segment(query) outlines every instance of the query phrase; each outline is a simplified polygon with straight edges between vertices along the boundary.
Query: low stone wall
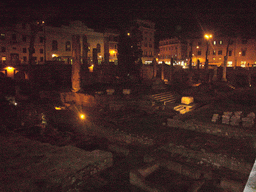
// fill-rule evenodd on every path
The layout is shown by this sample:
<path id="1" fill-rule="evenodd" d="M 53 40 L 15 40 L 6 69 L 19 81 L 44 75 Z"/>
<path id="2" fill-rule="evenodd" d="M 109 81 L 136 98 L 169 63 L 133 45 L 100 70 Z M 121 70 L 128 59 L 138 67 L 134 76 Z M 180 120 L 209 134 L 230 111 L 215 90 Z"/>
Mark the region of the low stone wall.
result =
<path id="1" fill-rule="evenodd" d="M 92 107 L 95 106 L 96 102 L 95 98 L 94 96 L 82 93 L 66 92 L 62 92 L 61 94 L 60 92 L 61 101 L 64 103 L 76 103 L 74 104 L 84 106 L 88 107 Z"/>
<path id="2" fill-rule="evenodd" d="M 235 137 L 239 138 L 246 137 L 250 137 L 250 138 L 254 137 L 255 133 L 251 131 L 242 131 L 239 128 L 231 126 L 219 124 L 209 123 L 199 122 L 195 120 L 191 119 L 186 121 L 183 121 L 178 119 L 174 119 L 168 118 L 167 121 L 167 126 L 172 127 L 182 128 L 183 129 L 195 131 L 205 133 L 221 136 L 230 137 Z"/>
<path id="3" fill-rule="evenodd" d="M 30 140 L 18 135 L 12 134 L 8 135 L 0 136 L 0 141 L 1 151 L 3 151 L 2 158 L 2 166 L 4 166 L 4 172 L 1 172 L 0 191 L 6 191 L 10 190 L 15 191 L 53 191 L 67 191 L 72 188 L 74 189 L 78 187 L 88 178 L 113 165 L 113 158 L 112 153 L 104 151 L 97 150 L 90 152 L 72 146 L 58 147 L 36 141 Z"/>

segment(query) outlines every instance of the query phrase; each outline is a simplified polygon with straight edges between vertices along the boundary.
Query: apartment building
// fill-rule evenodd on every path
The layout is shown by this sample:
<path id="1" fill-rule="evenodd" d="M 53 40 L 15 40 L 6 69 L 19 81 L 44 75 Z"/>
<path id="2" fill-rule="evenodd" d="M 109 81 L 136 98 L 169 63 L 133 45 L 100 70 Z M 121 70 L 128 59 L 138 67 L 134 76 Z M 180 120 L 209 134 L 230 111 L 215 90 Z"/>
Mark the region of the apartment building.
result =
<path id="1" fill-rule="evenodd" d="M 192 58 L 192 65 L 196 65 L 199 59 L 201 66 L 205 66 L 206 56 L 206 52 L 208 48 L 207 57 L 209 66 L 223 66 L 224 62 L 224 56 L 228 55 L 227 56 L 227 67 L 244 67 L 251 66 L 256 64 L 256 54 L 255 56 L 256 48 L 256 40 L 252 38 L 245 38 L 239 37 L 235 38 L 227 37 L 214 37 L 209 39 L 201 38 L 195 38 L 191 39 L 181 40 L 177 38 L 164 39 L 159 42 L 159 49 L 160 51 L 158 57 L 159 63 L 165 62 L 166 64 L 170 64 L 171 58 L 174 58 L 175 64 L 179 64 L 187 68 L 191 54 Z M 226 49 L 228 45 L 228 50 Z"/>
<path id="2" fill-rule="evenodd" d="M 152 63 L 153 60 L 155 55 L 155 50 L 154 46 L 155 42 L 155 23 L 147 20 L 142 20 L 138 19 L 136 20 L 135 21 L 135 25 L 136 23 L 139 27 L 140 32 L 141 30 L 142 36 L 142 40 L 140 44 L 140 47 L 143 53 L 142 58 L 142 63 L 144 64 L 148 64 Z"/>
<path id="3" fill-rule="evenodd" d="M 104 37 L 103 33 L 97 32 L 89 28 L 80 21 L 72 21 L 68 26 L 55 27 L 44 25 L 43 24 L 35 37 L 33 60 L 35 64 L 42 64 L 48 61 L 57 61 L 64 64 L 72 64 L 72 35 L 80 35 L 81 55 L 81 60 L 83 64 L 85 58 L 89 64 L 95 62 L 95 57 L 99 65 L 104 59 Z M 0 52 L 1 64 L 6 64 L 14 66 L 17 65 L 28 64 L 29 51 L 28 51 L 30 43 L 31 32 L 29 24 L 18 24 L 11 27 L 0 28 L 0 44 L 1 50 Z"/>
<path id="4" fill-rule="evenodd" d="M 106 64 L 107 64 L 111 63 L 117 65 L 118 63 L 118 42 L 119 32 L 116 30 L 110 29 L 106 29 L 104 32 L 104 52 L 105 54 L 104 59 Z"/>
<path id="5" fill-rule="evenodd" d="M 227 60 L 227 67 L 247 67 L 249 63 L 250 66 L 256 64 L 256 57 L 255 53 L 256 49 L 256 43 L 255 39 L 251 38 L 245 38 L 239 37 L 235 38 L 223 37 L 214 37 L 213 35 L 212 39 L 207 40 L 203 38 L 197 39 L 188 39 L 188 50 L 187 54 L 188 56 L 192 49 L 192 63 L 195 65 L 198 59 L 203 66 L 205 63 L 206 58 L 207 42 L 208 44 L 208 51 L 207 56 L 209 65 L 223 66 L 224 62 L 224 56 L 228 55 Z M 228 50 L 226 49 L 228 45 Z"/>
<path id="6" fill-rule="evenodd" d="M 176 38 L 165 39 L 160 41 L 159 43 L 159 47 L 158 62 L 160 63 L 165 62 L 166 64 L 170 64 L 171 60 L 171 58 L 173 58 L 175 62 L 175 64 L 180 64 L 184 65 L 185 61 L 186 63 L 187 55 L 187 42 L 175 37 Z"/>

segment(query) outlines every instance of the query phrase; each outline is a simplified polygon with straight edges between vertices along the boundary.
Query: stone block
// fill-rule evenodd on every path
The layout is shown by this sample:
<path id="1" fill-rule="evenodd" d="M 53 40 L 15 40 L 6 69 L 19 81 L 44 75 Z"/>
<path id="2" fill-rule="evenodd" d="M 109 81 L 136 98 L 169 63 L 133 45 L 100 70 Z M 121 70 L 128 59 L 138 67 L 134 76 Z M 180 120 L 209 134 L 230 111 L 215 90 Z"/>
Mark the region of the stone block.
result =
<path id="1" fill-rule="evenodd" d="M 114 95 L 112 94 L 116 91 L 113 89 L 108 89 L 106 91 L 108 96 L 109 95 Z"/>
<path id="2" fill-rule="evenodd" d="M 216 121 L 217 123 L 220 118 L 219 114 L 213 114 L 212 118 L 212 122 L 216 123 Z"/>
<path id="3" fill-rule="evenodd" d="M 254 124 L 254 119 L 249 117 L 246 117 L 242 118 L 242 126 L 245 127 L 252 127 Z"/>
<path id="4" fill-rule="evenodd" d="M 131 91 L 131 89 L 123 89 L 123 94 L 126 95 L 130 95 Z"/>
<path id="5" fill-rule="evenodd" d="M 241 117 L 237 115 L 233 115 L 230 119 L 230 125 L 235 126 L 239 126 L 239 125 L 241 121 Z"/>
<path id="6" fill-rule="evenodd" d="M 181 103 L 184 104 L 190 104 L 194 102 L 194 98 L 192 97 L 182 97 L 181 99 Z"/>

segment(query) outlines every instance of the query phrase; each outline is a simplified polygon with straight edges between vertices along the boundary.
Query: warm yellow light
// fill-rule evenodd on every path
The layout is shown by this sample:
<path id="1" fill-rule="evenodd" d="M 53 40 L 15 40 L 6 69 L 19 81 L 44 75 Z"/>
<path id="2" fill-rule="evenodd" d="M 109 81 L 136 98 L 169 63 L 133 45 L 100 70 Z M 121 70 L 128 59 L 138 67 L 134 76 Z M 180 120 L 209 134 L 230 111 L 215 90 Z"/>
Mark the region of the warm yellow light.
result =
<path id="1" fill-rule="evenodd" d="M 59 56 L 55 54 L 52 54 L 52 58 L 57 57 Z"/>
<path id="2" fill-rule="evenodd" d="M 89 68 L 88 66 L 89 72 L 93 72 L 94 65 L 91 65 Z"/>
<path id="3" fill-rule="evenodd" d="M 62 108 L 60 107 L 55 107 L 55 110 L 62 110 Z"/>
<path id="4" fill-rule="evenodd" d="M 199 49 L 199 46 L 195 47 L 198 49 Z"/>
<path id="5" fill-rule="evenodd" d="M 80 114 L 80 119 L 85 119 L 85 115 L 84 114 Z"/>
<path id="6" fill-rule="evenodd" d="M 213 37 L 212 36 L 211 34 L 205 34 L 205 36 L 204 36 L 207 40 Z"/>
<path id="7" fill-rule="evenodd" d="M 7 70 L 14 70 L 14 68 L 12 67 L 6 67 Z"/>
<path id="8" fill-rule="evenodd" d="M 130 33 L 127 33 L 127 36 L 130 36 Z"/>
<path id="9" fill-rule="evenodd" d="M 7 70 L 7 77 L 15 78 L 14 77 L 14 72 L 15 68 L 9 66 L 9 67 L 4 68 Z"/>
<path id="10" fill-rule="evenodd" d="M 117 52 L 115 50 L 111 50 L 110 53 L 112 55 L 113 55 Z"/>

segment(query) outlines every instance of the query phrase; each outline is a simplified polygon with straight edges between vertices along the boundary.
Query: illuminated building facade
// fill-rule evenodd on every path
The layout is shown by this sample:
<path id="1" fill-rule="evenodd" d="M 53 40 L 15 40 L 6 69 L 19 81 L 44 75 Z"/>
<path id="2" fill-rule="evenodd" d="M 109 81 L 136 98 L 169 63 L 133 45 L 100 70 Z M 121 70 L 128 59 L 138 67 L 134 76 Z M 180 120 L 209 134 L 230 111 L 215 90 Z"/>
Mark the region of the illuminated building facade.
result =
<path id="1" fill-rule="evenodd" d="M 150 21 L 137 19 L 136 21 L 135 19 L 135 25 L 136 23 L 139 27 L 140 32 L 141 30 L 142 36 L 142 40 L 140 44 L 140 48 L 141 48 L 143 54 L 142 57 L 142 63 L 144 64 L 148 64 L 152 63 L 153 60 L 155 55 L 155 50 L 154 46 L 155 42 L 155 23 Z"/>
<path id="2" fill-rule="evenodd" d="M 55 27 L 42 25 L 35 37 L 33 60 L 35 64 L 44 64 L 45 62 L 52 61 L 59 62 L 65 64 L 72 64 L 72 35 L 80 35 L 81 45 L 81 60 L 83 64 L 85 58 L 89 65 L 97 60 L 99 65 L 104 59 L 104 37 L 103 33 L 97 32 L 91 29 L 86 26 L 80 21 L 74 21 L 67 26 Z M 28 64 L 29 57 L 30 33 L 31 35 L 30 24 L 18 24 L 12 27 L 0 28 L 0 45 L 1 49 L 0 53 L 1 63 L 3 65 L 9 65 L 14 66 L 19 65 Z M 83 36 L 85 36 L 87 40 L 87 50 L 82 50 L 86 47 L 83 45 Z M 87 52 L 87 55 L 84 53 Z"/>
<path id="3" fill-rule="evenodd" d="M 256 49 L 256 43 L 255 39 L 250 38 L 248 39 L 240 37 L 235 38 L 223 37 L 216 37 L 212 36 L 214 37 L 208 42 L 209 44 L 208 49 L 208 53 L 207 57 L 209 62 L 209 66 L 213 65 L 223 66 L 224 62 L 224 57 L 227 53 L 227 67 L 248 67 L 248 63 L 251 66 L 256 64 L 256 57 L 255 53 Z M 195 65 L 198 59 L 202 65 L 204 65 L 206 56 L 207 44 L 207 40 L 203 38 L 197 39 L 189 39 L 188 44 L 187 55 L 189 55 L 192 49 L 192 63 Z M 230 40 L 229 46 L 227 52 L 227 45 Z"/>
<path id="4" fill-rule="evenodd" d="M 168 39 L 165 39 L 160 41 L 159 43 L 159 47 L 158 62 L 160 63 L 165 62 L 166 64 L 170 64 L 171 60 L 172 57 L 175 63 L 176 64 L 180 64 L 185 65 L 185 64 L 187 57 L 187 42 L 185 41 L 183 41 L 177 38 L 172 38 Z"/>
<path id="5" fill-rule="evenodd" d="M 115 30 L 110 29 L 106 29 L 104 32 L 104 60 L 106 64 L 112 63 L 113 64 L 117 65 L 118 63 L 118 42 L 119 32 Z"/>

